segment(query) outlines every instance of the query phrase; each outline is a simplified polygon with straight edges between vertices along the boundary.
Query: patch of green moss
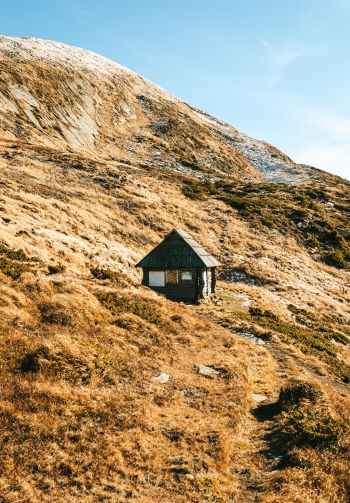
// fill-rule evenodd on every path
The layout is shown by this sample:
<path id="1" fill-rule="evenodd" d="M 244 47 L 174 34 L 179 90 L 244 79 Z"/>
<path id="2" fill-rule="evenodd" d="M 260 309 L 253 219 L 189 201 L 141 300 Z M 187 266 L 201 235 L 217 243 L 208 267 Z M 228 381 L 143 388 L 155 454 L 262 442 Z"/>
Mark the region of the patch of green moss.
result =
<path id="1" fill-rule="evenodd" d="M 138 296 L 116 292 L 98 292 L 96 295 L 101 304 L 108 309 L 115 315 L 119 315 L 122 313 L 131 313 L 150 323 L 160 326 L 166 326 L 167 323 L 160 309 L 152 299 L 148 299 Z"/>
<path id="2" fill-rule="evenodd" d="M 90 269 L 90 271 L 94 278 L 101 280 L 107 280 L 117 284 L 120 286 L 127 286 L 130 282 L 130 281 L 126 274 L 122 273 L 121 271 L 117 271 L 106 268 L 95 267 Z"/>
<path id="3" fill-rule="evenodd" d="M 331 327 L 323 326 L 311 317 L 308 321 L 308 326 L 300 326 L 294 323 L 283 320 L 270 311 L 257 308 L 251 307 L 248 314 L 240 314 L 252 323 L 259 325 L 265 329 L 270 330 L 277 333 L 281 340 L 287 343 L 291 343 L 296 345 L 306 354 L 313 355 L 330 366 L 335 373 L 341 377 L 344 382 L 350 382 L 350 367 L 337 358 L 337 349 L 332 341 L 335 340 L 344 344 L 348 343 L 348 338 L 339 332 L 335 332 Z"/>
<path id="4" fill-rule="evenodd" d="M 337 445 L 349 428 L 348 424 L 344 420 L 332 418 L 326 411 L 319 410 L 307 403 L 299 407 L 294 407 L 288 410 L 288 412 L 283 412 L 281 416 L 281 424 L 279 432 L 283 440 L 289 448 L 296 447 L 328 447 Z"/>
<path id="5" fill-rule="evenodd" d="M 3 244 L 0 244 L 0 272 L 10 277 L 15 280 L 19 279 L 21 275 L 25 272 L 29 272 L 33 271 L 33 263 L 39 261 L 32 257 L 27 256 L 24 251 L 20 249 L 18 250 L 13 249 Z"/>

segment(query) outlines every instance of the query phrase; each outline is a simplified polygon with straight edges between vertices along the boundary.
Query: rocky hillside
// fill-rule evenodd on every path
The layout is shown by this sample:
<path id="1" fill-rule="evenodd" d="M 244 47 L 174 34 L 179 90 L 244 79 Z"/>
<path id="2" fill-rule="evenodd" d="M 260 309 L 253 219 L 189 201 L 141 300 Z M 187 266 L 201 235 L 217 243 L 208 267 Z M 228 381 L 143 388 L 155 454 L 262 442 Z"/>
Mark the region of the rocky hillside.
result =
<path id="1" fill-rule="evenodd" d="M 41 40 L 0 37 L 0 375 L 3 390 L 0 400 L 0 440 L 3 446 L 0 462 L 0 500 L 7 503 L 52 501 L 217 502 L 347 502 L 349 493 L 350 274 L 350 207 L 349 184 L 340 178 L 295 163 L 281 152 L 184 103 L 129 70 L 87 51 Z M 173 227 L 184 228 L 223 263 L 217 295 L 196 307 L 173 303 L 142 287 L 134 264 Z"/>
<path id="2" fill-rule="evenodd" d="M 308 177 L 308 170 L 294 163 L 284 154 L 264 142 L 252 139 L 230 126 L 182 102 L 142 77 L 111 61 L 84 50 L 37 39 L 20 39 L 0 37 L 1 70 L 1 120 L 0 131 L 3 138 L 16 139 L 68 149 L 83 148 L 103 156 L 106 160 L 120 157 L 143 163 L 149 166 L 200 177 L 214 177 L 220 175 L 250 179 L 264 179 L 274 181 L 301 181 Z"/>

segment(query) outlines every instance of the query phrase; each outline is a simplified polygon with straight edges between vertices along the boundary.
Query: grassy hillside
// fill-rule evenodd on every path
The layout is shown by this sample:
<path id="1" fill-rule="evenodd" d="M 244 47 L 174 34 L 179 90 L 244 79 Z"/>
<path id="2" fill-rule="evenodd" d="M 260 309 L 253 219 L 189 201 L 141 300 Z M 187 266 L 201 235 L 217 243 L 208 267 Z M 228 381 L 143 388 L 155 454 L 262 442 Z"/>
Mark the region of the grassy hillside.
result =
<path id="1" fill-rule="evenodd" d="M 0 501 L 5 503 L 54 501 L 215 502 L 279 502 L 346 503 L 349 495 L 350 264 L 349 183 L 325 173 L 298 166 L 284 154 L 183 103 L 126 69 L 111 70 L 105 60 L 59 45 L 64 57 L 57 61 L 57 44 L 34 41 L 5 42 L 0 38 L 1 72 L 0 115 L 0 368 L 2 387 L 0 402 Z M 194 307 L 171 302 L 140 286 L 141 274 L 133 266 L 175 226 L 186 230 L 223 263 L 216 295 Z"/>
<path id="2" fill-rule="evenodd" d="M 244 342 L 236 341 L 234 353 L 226 344 L 227 335 L 225 331 L 195 316 L 190 309 L 172 305 L 133 286 L 121 289 L 113 282 L 93 279 L 78 283 L 70 279 L 36 277 L 31 273 L 26 273 L 16 282 L 2 279 L 1 367 L 2 393 L 0 406 L 1 414 L 1 436 L 4 447 L 1 458 L 0 490 L 3 501 L 12 502 L 22 499 L 26 501 L 103 501 L 115 500 L 148 501 L 186 501 L 189 495 L 196 494 L 203 499 L 210 493 L 226 498 L 237 493 L 237 479 L 230 471 L 237 447 L 233 441 L 249 405 L 246 359 L 244 355 Z M 217 379 L 208 379 L 197 373 L 197 364 L 211 364 L 222 369 Z M 171 376 L 167 385 L 158 383 L 155 377 L 165 371 Z"/>
<path id="3" fill-rule="evenodd" d="M 277 227 L 272 228 L 233 207 L 225 192 L 215 190 L 196 198 L 186 192 L 193 181 L 132 165 L 104 163 L 87 156 L 59 156 L 56 151 L 3 144 L 1 165 L 3 190 L 1 198 L 1 369 L 4 388 L 1 404 L 1 436 L 7 447 L 2 456 L 1 492 L 4 501 L 11 503 L 22 497 L 32 501 L 71 499 L 137 501 L 251 501 L 263 493 L 266 501 L 296 501 L 295 492 L 314 501 L 346 501 L 348 399 L 349 351 L 347 273 L 326 264 L 300 240 L 300 231 L 292 225 L 279 227 L 277 215 L 271 211 Z M 133 264 L 175 225 L 185 228 L 225 263 L 218 292 L 213 301 L 194 308 L 172 303 L 139 286 L 140 278 Z M 279 393 L 292 376 L 319 387 L 321 416 L 314 417 L 308 397 L 259 422 L 250 412 L 260 410 L 251 393 L 264 393 L 271 404 L 279 402 Z M 212 380 L 198 373 L 198 364 L 211 365 L 220 371 Z M 272 458 L 266 455 L 277 440 L 288 448 Z M 248 332 L 267 342 L 260 347 L 236 333 Z M 160 385 L 155 378 L 162 372 L 169 373 L 169 382 Z M 274 191 L 274 200 L 284 201 L 286 188 Z M 336 454 L 337 463 L 329 474 L 325 471 Z M 313 487 L 319 477 L 325 482 L 319 490 Z M 291 211 L 280 203 L 284 213 Z"/>
<path id="4" fill-rule="evenodd" d="M 142 163 L 150 168 L 158 167 L 170 172 L 187 174 L 198 178 L 224 176 L 248 180 L 301 181 L 309 178 L 311 170 L 297 164 L 277 149 L 262 141 L 255 140 L 238 131 L 233 127 L 183 102 L 139 75 L 107 59 L 82 49 L 40 39 L 0 37 L 1 90 L 0 95 L 0 133 L 2 138 L 21 141 L 43 146 L 54 146 L 71 152 L 77 149 L 84 149 L 105 159 L 124 159 Z"/>
<path id="5" fill-rule="evenodd" d="M 350 259 L 350 201 L 349 192 L 350 184 L 342 179 L 325 174 L 317 177 L 312 183 L 300 185 L 294 185 L 263 183 L 249 183 L 229 182 L 225 179 L 212 182 L 199 182 L 189 178 L 184 180 L 183 192 L 187 197 L 197 200 L 205 200 L 209 197 L 214 196 L 236 210 L 241 218 L 245 219 L 254 227 L 263 230 L 264 228 L 273 229 L 296 240 L 309 251 L 311 255 L 318 258 L 329 265 L 340 268 L 349 269 Z"/>

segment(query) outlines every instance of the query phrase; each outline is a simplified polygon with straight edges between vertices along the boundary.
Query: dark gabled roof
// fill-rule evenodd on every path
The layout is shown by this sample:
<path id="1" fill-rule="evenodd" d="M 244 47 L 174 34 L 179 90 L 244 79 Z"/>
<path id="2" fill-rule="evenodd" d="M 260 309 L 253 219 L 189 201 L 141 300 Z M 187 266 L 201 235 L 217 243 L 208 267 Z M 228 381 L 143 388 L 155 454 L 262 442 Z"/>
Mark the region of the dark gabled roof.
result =
<path id="1" fill-rule="evenodd" d="M 180 229 L 173 229 L 165 238 L 162 242 L 158 245 L 136 265 L 136 267 L 155 268 L 160 268 L 215 267 L 221 264 L 213 257 L 198 243 L 186 232 Z"/>

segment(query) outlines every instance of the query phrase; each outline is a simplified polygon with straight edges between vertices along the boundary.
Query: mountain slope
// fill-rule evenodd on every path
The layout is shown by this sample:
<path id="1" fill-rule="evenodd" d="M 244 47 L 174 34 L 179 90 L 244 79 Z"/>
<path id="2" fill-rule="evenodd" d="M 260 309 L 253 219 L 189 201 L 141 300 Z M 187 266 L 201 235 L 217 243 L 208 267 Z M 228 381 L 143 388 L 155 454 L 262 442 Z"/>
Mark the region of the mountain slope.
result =
<path id="1" fill-rule="evenodd" d="M 278 501 L 346 502 L 348 495 L 349 441 L 348 437 L 350 360 L 349 183 L 329 174 L 296 165 L 282 153 L 189 106 L 134 73 L 89 52 L 42 40 L 0 37 L 0 113 L 0 370 L 3 392 L 0 401 L 0 437 L 4 447 L 0 462 L 0 494 L 3 502 L 28 501 L 196 501 Z M 133 265 L 173 227 L 183 227 L 223 263 L 216 297 L 194 307 L 173 303 L 140 286 L 140 275 Z M 200 374 L 198 364 L 219 369 L 212 379 Z M 169 373 L 169 383 L 161 384 L 156 378 L 162 372 Z"/>
<path id="2" fill-rule="evenodd" d="M 19 39 L 0 37 L 1 68 L 1 89 L 0 100 L 2 111 L 0 131 L 4 137 L 11 139 L 20 137 L 31 142 L 41 142 L 45 137 L 45 144 L 58 145 L 66 148 L 75 147 L 103 151 L 104 156 L 126 156 L 131 159 L 136 157 L 151 165 L 160 165 L 164 168 L 192 173 L 194 169 L 197 176 L 213 176 L 221 174 L 257 179 L 262 175 L 265 179 L 296 181 L 306 179 L 308 170 L 294 163 L 285 155 L 263 142 L 254 140 L 212 117 L 187 105 L 138 75 L 106 59 L 81 49 L 36 39 Z"/>

